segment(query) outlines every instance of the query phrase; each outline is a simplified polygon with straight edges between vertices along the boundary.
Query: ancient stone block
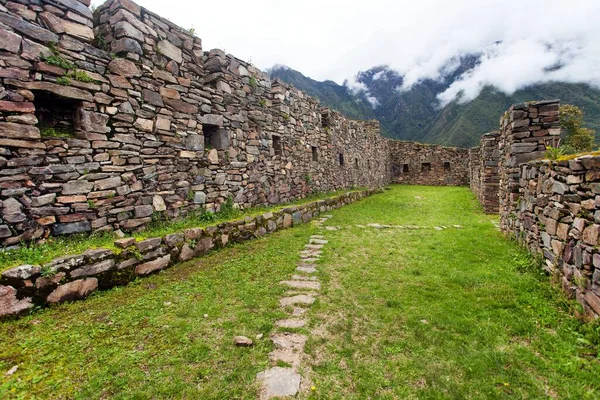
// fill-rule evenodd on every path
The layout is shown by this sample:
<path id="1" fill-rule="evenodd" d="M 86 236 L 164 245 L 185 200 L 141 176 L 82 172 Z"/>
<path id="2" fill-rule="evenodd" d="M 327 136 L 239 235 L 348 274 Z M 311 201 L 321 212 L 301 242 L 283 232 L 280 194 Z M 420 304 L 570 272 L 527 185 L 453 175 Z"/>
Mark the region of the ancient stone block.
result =
<path id="1" fill-rule="evenodd" d="M 97 275 L 105 272 L 109 271 L 115 267 L 115 260 L 107 260 L 96 264 L 87 266 L 71 271 L 70 276 L 73 278 L 78 278 Z"/>
<path id="2" fill-rule="evenodd" d="M 135 64 L 129 60 L 122 58 L 116 58 L 110 62 L 108 66 L 109 70 L 114 74 L 129 78 L 133 77 L 137 77 L 141 76 L 141 72 Z"/>
<path id="3" fill-rule="evenodd" d="M 138 265 L 135 269 L 135 273 L 138 275 L 148 275 L 154 272 L 164 269 L 169 266 L 171 258 L 170 254 L 165 256 L 157 259 L 143 264 Z"/>
<path id="4" fill-rule="evenodd" d="M 21 45 L 22 40 L 20 36 L 14 33 L 1 28 L 0 29 L 0 49 L 5 50 L 12 53 L 18 53 Z"/>
<path id="5" fill-rule="evenodd" d="M 47 298 L 47 302 L 51 304 L 84 299 L 94 292 L 98 287 L 98 282 L 97 278 L 87 278 L 67 283 L 56 288 Z"/>
<path id="6" fill-rule="evenodd" d="M 158 52 L 163 55 L 178 63 L 182 63 L 183 60 L 182 55 L 182 50 L 167 40 L 163 40 L 157 43 L 157 48 Z"/>
<path id="7" fill-rule="evenodd" d="M 0 286 L 0 318 L 4 317 L 20 315 L 32 309 L 33 309 L 34 305 L 30 298 L 18 299 L 16 289 L 10 286 Z"/>

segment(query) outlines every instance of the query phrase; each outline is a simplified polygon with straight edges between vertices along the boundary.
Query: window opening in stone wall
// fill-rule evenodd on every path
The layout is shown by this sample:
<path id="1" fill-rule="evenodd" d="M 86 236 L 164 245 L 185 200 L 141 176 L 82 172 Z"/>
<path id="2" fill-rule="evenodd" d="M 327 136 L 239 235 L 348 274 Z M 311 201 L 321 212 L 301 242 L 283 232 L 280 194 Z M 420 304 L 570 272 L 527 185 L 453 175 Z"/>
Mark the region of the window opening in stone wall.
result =
<path id="1" fill-rule="evenodd" d="M 402 172 L 404 173 L 408 173 L 409 171 L 409 164 L 403 164 Z"/>
<path id="2" fill-rule="evenodd" d="M 318 148 L 316 146 L 312 146 L 312 161 L 317 162 L 318 162 Z"/>
<path id="3" fill-rule="evenodd" d="M 451 167 L 450 162 L 446 161 L 445 163 L 444 161 L 444 170 L 446 171 L 450 171 L 451 169 Z"/>
<path id="4" fill-rule="evenodd" d="M 321 116 L 321 125 L 323 128 L 327 128 L 330 127 L 330 116 L 328 112 L 326 113 L 322 113 Z"/>
<path id="5" fill-rule="evenodd" d="M 359 159 L 357 158 L 355 158 L 355 168 L 357 168 L 358 170 L 359 166 Z"/>
<path id="6" fill-rule="evenodd" d="M 431 171 L 431 164 L 429 163 L 422 163 L 421 168 L 421 172 L 427 172 Z"/>
<path id="7" fill-rule="evenodd" d="M 202 130 L 204 138 L 204 145 L 206 150 L 210 150 L 215 148 L 214 143 L 216 139 L 217 134 L 218 136 L 219 126 L 215 125 L 205 124 L 202 126 Z"/>
<path id="8" fill-rule="evenodd" d="M 273 135 L 272 138 L 274 151 L 276 156 L 277 155 L 282 156 L 283 154 L 283 148 L 281 140 L 281 137 L 276 135 Z"/>
<path id="9" fill-rule="evenodd" d="M 345 162 L 344 161 L 344 155 L 341 153 L 339 153 L 338 156 L 339 164 L 340 166 L 344 166 Z"/>
<path id="10" fill-rule="evenodd" d="M 34 97 L 35 114 L 38 120 L 38 125 L 42 137 L 74 137 L 77 129 L 76 122 L 76 114 L 82 106 L 82 102 L 77 100 L 62 97 L 46 91 L 35 91 Z"/>

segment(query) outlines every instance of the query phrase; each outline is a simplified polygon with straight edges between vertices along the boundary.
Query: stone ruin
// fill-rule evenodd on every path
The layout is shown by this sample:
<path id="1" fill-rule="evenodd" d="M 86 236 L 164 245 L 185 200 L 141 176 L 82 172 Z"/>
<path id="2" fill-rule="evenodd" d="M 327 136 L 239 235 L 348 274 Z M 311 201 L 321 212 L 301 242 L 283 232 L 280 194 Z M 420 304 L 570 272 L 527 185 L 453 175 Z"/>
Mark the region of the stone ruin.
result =
<path id="1" fill-rule="evenodd" d="M 501 229 L 543 255 L 548 269 L 560 276 L 565 289 L 583 305 L 587 315 L 600 315 L 600 255 L 597 250 L 600 221 L 600 162 L 596 156 L 556 162 L 537 161 L 560 134 L 557 100 L 515 105 L 502 117 L 500 131 L 484 135 L 480 146 L 470 150 L 383 139 L 377 121 L 353 121 L 333 110 L 321 106 L 317 100 L 280 81 L 271 81 L 263 71 L 220 50 L 203 51 L 201 39 L 129 0 L 109 0 L 92 14 L 89 0 L 0 0 L 0 247 L 9 248 L 55 235 L 141 229 L 158 213 L 175 219 L 199 209 L 218 210 L 228 198 L 242 208 L 290 202 L 312 193 L 359 187 L 377 188 L 391 182 L 430 185 L 470 185 L 486 212 L 501 214 Z"/>
<path id="2" fill-rule="evenodd" d="M 88 0 L 0 0 L 0 246 L 8 247 L 54 235 L 117 230 L 130 231 L 143 228 L 157 212 L 174 219 L 200 208 L 216 210 L 229 198 L 242 207 L 284 203 L 313 193 L 360 187 L 377 187 L 391 182 L 438 184 L 468 184 L 466 151 L 387 140 L 380 136 L 378 121 L 351 121 L 337 112 L 320 106 L 318 101 L 277 80 L 273 82 L 257 68 L 219 50 L 203 51 L 200 38 L 128 0 L 109 0 L 92 14 Z M 410 165 L 409 172 L 397 169 L 412 162 L 418 152 L 422 165 Z M 428 162 L 430 174 L 416 173 Z"/>

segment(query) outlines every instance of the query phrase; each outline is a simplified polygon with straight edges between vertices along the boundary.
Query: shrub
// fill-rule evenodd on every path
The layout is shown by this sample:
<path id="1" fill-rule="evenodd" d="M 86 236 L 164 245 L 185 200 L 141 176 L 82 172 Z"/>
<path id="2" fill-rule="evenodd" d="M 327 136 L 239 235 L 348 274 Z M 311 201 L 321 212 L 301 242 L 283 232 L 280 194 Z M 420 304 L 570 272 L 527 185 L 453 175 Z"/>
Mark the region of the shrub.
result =
<path id="1" fill-rule="evenodd" d="M 565 104 L 560 107 L 559 119 L 561 128 L 565 131 L 565 145 L 577 152 L 586 151 L 590 151 L 593 149 L 595 141 L 595 132 L 588 128 L 583 127 L 583 112 L 579 107 L 569 104 Z"/>

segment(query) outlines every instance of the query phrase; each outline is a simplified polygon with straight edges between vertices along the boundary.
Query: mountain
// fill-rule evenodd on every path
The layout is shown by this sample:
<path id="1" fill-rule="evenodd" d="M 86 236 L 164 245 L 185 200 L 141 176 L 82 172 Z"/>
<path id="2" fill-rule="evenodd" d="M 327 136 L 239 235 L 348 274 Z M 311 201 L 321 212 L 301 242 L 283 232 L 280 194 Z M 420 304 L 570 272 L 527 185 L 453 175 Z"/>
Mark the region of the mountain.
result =
<path id="1" fill-rule="evenodd" d="M 288 67 L 275 67 L 269 71 L 272 78 L 278 78 L 319 99 L 324 105 L 334 108 L 353 119 L 379 119 L 383 135 L 392 138 L 463 147 L 470 147 L 478 144 L 481 134 L 498 129 L 500 116 L 513 104 L 526 101 L 559 98 L 562 102 L 579 106 L 584 110 L 586 125 L 600 133 L 600 90 L 586 84 L 548 83 L 530 86 L 508 95 L 490 86 L 483 89 L 477 98 L 467 103 L 451 102 L 444 107 L 440 107 L 437 97 L 465 73 L 477 66 L 480 60 L 478 55 L 468 55 L 452 61 L 457 64 L 438 80 L 427 79 L 419 82 L 407 90 L 399 90 L 404 82 L 404 77 L 385 66 L 378 66 L 357 74 L 356 83 L 340 85 L 332 81 L 318 82 Z"/>

